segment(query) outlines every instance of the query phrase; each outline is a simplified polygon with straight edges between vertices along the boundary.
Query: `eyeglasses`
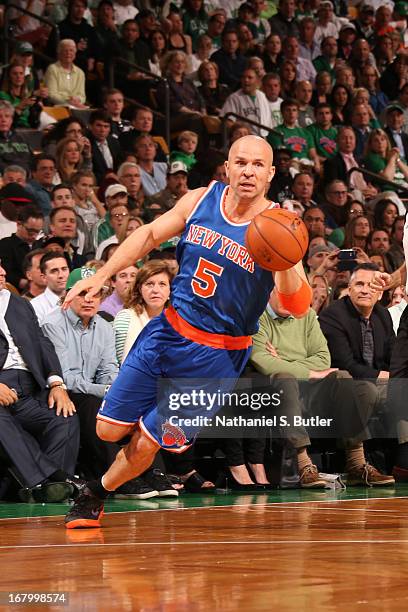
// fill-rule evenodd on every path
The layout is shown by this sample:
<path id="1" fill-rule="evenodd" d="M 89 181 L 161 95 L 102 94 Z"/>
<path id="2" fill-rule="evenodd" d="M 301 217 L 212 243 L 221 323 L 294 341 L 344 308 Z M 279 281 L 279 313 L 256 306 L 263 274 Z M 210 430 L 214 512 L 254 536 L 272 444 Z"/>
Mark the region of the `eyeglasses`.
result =
<path id="1" fill-rule="evenodd" d="M 364 214 L 363 211 L 362 211 L 358 209 L 350 209 L 350 214 L 354 214 L 358 216 L 362 216 Z"/>
<path id="2" fill-rule="evenodd" d="M 27 227 L 26 225 L 22 224 L 22 225 L 28 234 L 33 235 L 37 235 L 39 234 L 41 230 L 36 229 Z"/>
<path id="3" fill-rule="evenodd" d="M 115 218 L 118 219 L 126 217 L 130 216 L 129 215 L 129 213 L 125 213 L 125 212 L 123 213 L 116 213 L 111 215 L 111 218 Z"/>
<path id="4" fill-rule="evenodd" d="M 334 191 L 330 192 L 331 195 L 340 196 L 347 195 L 347 191 Z"/>

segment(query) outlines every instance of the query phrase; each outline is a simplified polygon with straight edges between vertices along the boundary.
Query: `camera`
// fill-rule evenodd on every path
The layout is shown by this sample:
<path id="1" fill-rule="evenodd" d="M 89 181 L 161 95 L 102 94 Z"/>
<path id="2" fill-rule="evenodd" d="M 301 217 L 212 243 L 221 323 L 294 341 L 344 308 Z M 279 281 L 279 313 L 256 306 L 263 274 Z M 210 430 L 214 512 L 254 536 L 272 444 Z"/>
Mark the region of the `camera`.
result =
<path id="1" fill-rule="evenodd" d="M 338 254 L 338 260 L 337 271 L 352 271 L 357 265 L 356 259 L 357 255 L 357 251 L 354 249 L 341 249 Z"/>

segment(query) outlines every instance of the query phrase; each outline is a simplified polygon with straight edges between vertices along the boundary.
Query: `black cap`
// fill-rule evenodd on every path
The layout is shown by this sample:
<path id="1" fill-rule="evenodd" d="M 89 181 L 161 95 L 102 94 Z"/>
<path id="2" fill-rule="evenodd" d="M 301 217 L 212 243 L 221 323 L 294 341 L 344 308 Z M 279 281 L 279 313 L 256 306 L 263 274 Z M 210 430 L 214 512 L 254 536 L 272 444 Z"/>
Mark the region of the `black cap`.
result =
<path id="1" fill-rule="evenodd" d="M 33 204 L 38 206 L 38 203 L 36 199 L 30 192 L 25 189 L 18 183 L 11 182 L 4 186 L 0 191 L 0 200 L 8 200 L 12 202 L 17 205 L 22 205 Z"/>
<path id="2" fill-rule="evenodd" d="M 41 242 L 41 247 L 39 248 L 45 248 L 50 245 L 53 244 L 57 244 L 63 248 L 65 251 L 65 240 L 61 237 L 54 236 L 50 236 L 46 238 L 44 238 Z"/>

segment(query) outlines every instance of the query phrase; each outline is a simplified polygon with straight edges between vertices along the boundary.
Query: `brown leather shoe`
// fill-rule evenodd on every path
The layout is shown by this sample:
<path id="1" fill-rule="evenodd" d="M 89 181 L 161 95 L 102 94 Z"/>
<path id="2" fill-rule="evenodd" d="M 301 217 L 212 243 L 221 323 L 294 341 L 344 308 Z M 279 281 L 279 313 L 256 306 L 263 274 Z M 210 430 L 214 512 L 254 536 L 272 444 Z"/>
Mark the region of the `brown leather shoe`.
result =
<path id="1" fill-rule="evenodd" d="M 318 470 L 316 466 L 311 464 L 303 468 L 300 472 L 300 476 L 299 483 L 301 488 L 325 488 L 326 482 L 322 479 L 319 476 Z"/>
<path id="2" fill-rule="evenodd" d="M 394 485 L 395 481 L 394 477 L 390 475 L 385 475 L 380 472 L 373 466 L 367 463 L 353 470 L 352 470 L 347 473 L 347 486 L 354 486 L 387 486 Z"/>
<path id="3" fill-rule="evenodd" d="M 395 465 L 393 468 L 392 473 L 393 477 L 394 477 L 396 482 L 408 482 L 408 469 Z"/>

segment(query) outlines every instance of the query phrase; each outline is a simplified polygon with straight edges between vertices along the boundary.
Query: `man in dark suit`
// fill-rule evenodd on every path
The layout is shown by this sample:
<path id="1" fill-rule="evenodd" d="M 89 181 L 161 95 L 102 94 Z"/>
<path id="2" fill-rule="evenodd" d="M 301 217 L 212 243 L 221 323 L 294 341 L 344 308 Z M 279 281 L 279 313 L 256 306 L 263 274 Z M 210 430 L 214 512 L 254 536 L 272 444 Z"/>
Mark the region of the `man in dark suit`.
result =
<path id="1" fill-rule="evenodd" d="M 213 53 L 210 59 L 217 64 L 219 71 L 219 82 L 226 85 L 233 91 L 237 90 L 240 84 L 241 75 L 247 64 L 247 58 L 242 55 L 239 51 L 239 45 L 238 34 L 236 30 L 224 30 L 222 34 L 222 47 Z"/>
<path id="2" fill-rule="evenodd" d="M 388 380 L 391 351 L 395 336 L 393 331 L 392 320 L 388 310 L 377 303 L 382 294 L 372 292 L 370 288 L 370 282 L 378 268 L 375 264 L 368 263 L 359 265 L 355 268 L 351 277 L 349 287 L 350 295 L 334 302 L 319 314 L 319 319 L 322 330 L 327 339 L 332 359 L 332 366 L 349 371 L 355 379 Z"/>
<path id="3" fill-rule="evenodd" d="M 23 488 L 20 492 L 20 499 L 27 501 L 57 502 L 72 496 L 80 481 L 73 476 L 79 445 L 79 426 L 74 406 L 67 393 L 63 381 L 61 367 L 52 344 L 41 331 L 33 309 L 27 300 L 15 296 L 5 289 L 6 272 L 0 265 L 0 444 L 11 465 L 10 470 Z"/>
<path id="4" fill-rule="evenodd" d="M 111 126 L 110 118 L 106 111 L 98 110 L 91 114 L 89 123 L 90 129 L 89 137 L 92 148 L 92 159 L 93 171 L 99 184 L 101 183 L 107 171 L 112 169 L 116 170 L 121 160 L 121 148 L 117 139 L 110 136 Z"/>
<path id="5" fill-rule="evenodd" d="M 408 159 L 408 134 L 403 132 L 404 120 L 404 110 L 399 104 L 392 104 L 385 109 L 385 124 L 386 122 L 385 130 L 390 140 L 392 147 L 398 148 L 401 157 L 407 161 Z"/>
<path id="6" fill-rule="evenodd" d="M 20 210 L 17 219 L 17 228 L 15 233 L 0 240 L 0 257 L 1 263 L 6 272 L 8 281 L 16 287 L 19 291 L 25 288 L 28 284 L 23 271 L 23 261 L 25 257 L 30 251 L 39 234 L 43 227 L 44 218 L 42 212 L 35 206 L 31 205 L 27 205 Z"/>
<path id="7" fill-rule="evenodd" d="M 378 268 L 375 264 L 366 263 L 357 266 L 351 275 L 348 296 L 334 302 L 319 314 L 319 320 L 323 333 L 327 339 L 332 361 L 331 365 L 347 371 L 356 379 L 371 381 L 369 388 L 377 393 L 377 404 L 384 404 L 386 400 L 387 384 L 389 376 L 391 353 L 395 339 L 391 317 L 387 309 L 380 305 L 377 301 L 382 297 L 382 292 L 374 292 L 371 288 L 371 283 Z"/>

